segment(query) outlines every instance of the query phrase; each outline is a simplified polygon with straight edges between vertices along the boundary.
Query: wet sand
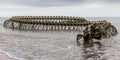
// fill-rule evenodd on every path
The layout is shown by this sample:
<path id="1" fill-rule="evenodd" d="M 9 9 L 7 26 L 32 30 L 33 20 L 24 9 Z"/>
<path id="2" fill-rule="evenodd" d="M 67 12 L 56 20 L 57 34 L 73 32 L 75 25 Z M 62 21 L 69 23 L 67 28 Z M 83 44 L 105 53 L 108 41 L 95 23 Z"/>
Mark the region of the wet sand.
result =
<path id="1" fill-rule="evenodd" d="M 3 53 L 0 53 L 0 60 L 15 60 L 11 58 L 10 57 Z"/>

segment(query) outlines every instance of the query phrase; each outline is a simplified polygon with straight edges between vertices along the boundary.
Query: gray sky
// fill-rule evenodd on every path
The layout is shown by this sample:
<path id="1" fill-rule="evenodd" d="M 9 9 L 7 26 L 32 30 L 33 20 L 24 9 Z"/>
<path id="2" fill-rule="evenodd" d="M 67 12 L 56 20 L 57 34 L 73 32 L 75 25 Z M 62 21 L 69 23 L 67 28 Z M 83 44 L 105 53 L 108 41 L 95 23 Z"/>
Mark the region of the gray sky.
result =
<path id="1" fill-rule="evenodd" d="M 98 17 L 96 16 L 105 17 L 120 17 L 120 12 L 119 14 L 120 8 L 119 9 L 120 5 L 120 0 L 0 0 L 0 16 L 15 16 L 15 15 L 19 16 L 23 15 L 27 16 L 25 15 L 31 15 L 29 16 L 34 15 L 32 16 L 47 15 L 47 16 L 49 15 L 66 16 L 78 16 L 83 17 L 81 16 L 86 17 Z"/>

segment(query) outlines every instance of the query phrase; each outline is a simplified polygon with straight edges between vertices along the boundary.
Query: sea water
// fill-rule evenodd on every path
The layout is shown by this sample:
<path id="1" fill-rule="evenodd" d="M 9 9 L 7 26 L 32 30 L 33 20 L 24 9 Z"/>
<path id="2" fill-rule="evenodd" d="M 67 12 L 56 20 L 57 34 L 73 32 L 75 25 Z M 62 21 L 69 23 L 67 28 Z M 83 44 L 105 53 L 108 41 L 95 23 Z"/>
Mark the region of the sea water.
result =
<path id="1" fill-rule="evenodd" d="M 119 34 L 113 37 L 105 39 L 102 39 L 102 40 L 98 42 L 101 43 L 102 47 L 99 49 L 97 45 L 97 43 L 95 46 L 86 48 L 82 45 L 82 43 L 78 46 L 76 42 L 76 36 L 81 32 L 75 31 L 27 31 L 19 30 L 4 28 L 3 26 L 3 22 L 9 18 L 5 18 L 1 17 L 0 20 L 0 51 L 5 53 L 11 57 L 12 57 L 18 60 L 97 60 L 118 60 L 120 59 L 119 55 L 120 57 L 120 37 L 119 39 L 120 35 Z M 117 27 L 119 33 L 120 25 L 120 20 L 119 22 L 120 17 L 84 17 L 88 20 L 107 20 Z M 82 40 L 79 42 L 83 42 Z"/>

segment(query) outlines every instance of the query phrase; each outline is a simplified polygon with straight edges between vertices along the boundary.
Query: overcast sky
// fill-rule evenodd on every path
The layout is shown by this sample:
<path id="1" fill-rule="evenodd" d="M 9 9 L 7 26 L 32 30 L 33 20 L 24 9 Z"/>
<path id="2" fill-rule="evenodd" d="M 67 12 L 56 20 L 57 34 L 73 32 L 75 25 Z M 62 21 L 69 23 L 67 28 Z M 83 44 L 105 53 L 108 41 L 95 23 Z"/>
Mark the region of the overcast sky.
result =
<path id="1" fill-rule="evenodd" d="M 62 16 L 73 16 L 88 17 L 100 17 L 98 16 L 103 17 L 120 17 L 120 0 L 0 0 L 0 16 L 22 16 L 20 15 L 29 16 L 27 15 L 31 16 L 31 15 L 35 16 L 48 15 L 46 16 L 50 15 L 55 16 L 53 15 Z"/>

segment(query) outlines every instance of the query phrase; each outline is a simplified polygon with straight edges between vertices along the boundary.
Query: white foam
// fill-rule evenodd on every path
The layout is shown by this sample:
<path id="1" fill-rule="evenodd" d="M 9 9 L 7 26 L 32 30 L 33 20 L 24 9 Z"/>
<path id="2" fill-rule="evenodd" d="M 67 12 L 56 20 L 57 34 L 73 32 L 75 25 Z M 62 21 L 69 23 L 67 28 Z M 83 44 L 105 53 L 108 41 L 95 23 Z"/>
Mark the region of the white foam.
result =
<path id="1" fill-rule="evenodd" d="M 6 55 L 10 58 L 17 60 L 24 60 L 19 58 L 18 58 L 11 55 L 7 52 L 4 51 L 0 49 L 0 53 L 2 53 Z"/>

